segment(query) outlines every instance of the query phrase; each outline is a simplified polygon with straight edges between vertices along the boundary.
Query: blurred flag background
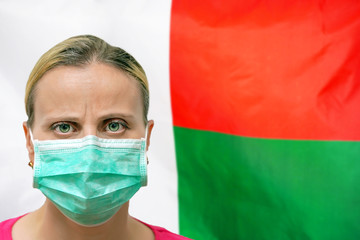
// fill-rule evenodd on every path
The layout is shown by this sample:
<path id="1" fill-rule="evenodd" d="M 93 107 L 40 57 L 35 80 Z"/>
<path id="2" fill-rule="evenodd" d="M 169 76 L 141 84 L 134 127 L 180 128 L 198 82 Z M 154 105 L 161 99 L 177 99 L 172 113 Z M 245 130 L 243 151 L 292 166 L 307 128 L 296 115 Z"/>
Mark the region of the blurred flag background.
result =
<path id="1" fill-rule="evenodd" d="M 31 169 L 27 165 L 27 155 L 21 125 L 26 118 L 23 103 L 24 90 L 27 77 L 40 55 L 57 43 L 73 35 L 93 34 L 130 52 L 143 65 L 150 82 L 150 118 L 156 120 L 149 153 L 149 186 L 140 190 L 131 202 L 131 214 L 142 220 L 198 240 L 241 239 L 360 239 L 360 233 L 360 77 L 360 2 L 355 0 L 309 1 L 237 1 L 233 0 L 221 1 L 207 0 L 194 2 L 189 0 L 157 1 L 61 1 L 53 2 L 38 0 L 34 1 L 0 1 L 0 130 L 2 134 L 0 141 L 0 221 L 31 211 L 41 206 L 43 199 L 39 191 L 32 189 Z"/>

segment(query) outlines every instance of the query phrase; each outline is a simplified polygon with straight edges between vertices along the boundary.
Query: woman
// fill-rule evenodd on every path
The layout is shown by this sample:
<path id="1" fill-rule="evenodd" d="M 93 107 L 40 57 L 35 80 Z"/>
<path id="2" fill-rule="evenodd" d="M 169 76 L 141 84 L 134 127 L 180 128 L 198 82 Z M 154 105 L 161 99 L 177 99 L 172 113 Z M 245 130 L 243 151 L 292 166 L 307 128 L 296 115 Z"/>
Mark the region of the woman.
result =
<path id="1" fill-rule="evenodd" d="M 85 35 L 70 38 L 53 47 L 40 58 L 29 77 L 26 88 L 25 102 L 28 121 L 23 124 L 29 158 L 29 164 L 34 170 L 34 187 L 40 189 L 46 197 L 44 205 L 39 209 L 23 216 L 0 223 L 0 239 L 29 240 L 56 239 L 93 239 L 118 239 L 140 239 L 145 240 L 158 239 L 187 239 L 161 228 L 146 224 L 129 216 L 128 210 L 129 200 L 141 186 L 146 185 L 147 175 L 146 169 L 147 163 L 146 152 L 149 146 L 151 133 L 154 124 L 153 120 L 147 120 L 149 101 L 148 83 L 143 69 L 133 57 L 122 49 L 111 46 L 95 36 Z"/>

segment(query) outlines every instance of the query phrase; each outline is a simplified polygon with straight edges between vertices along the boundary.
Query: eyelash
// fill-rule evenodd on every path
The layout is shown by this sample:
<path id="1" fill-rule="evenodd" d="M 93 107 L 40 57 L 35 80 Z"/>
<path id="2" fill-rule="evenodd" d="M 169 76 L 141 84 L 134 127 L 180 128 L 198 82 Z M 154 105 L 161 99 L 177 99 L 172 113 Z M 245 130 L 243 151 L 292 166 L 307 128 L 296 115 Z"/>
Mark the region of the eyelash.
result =
<path id="1" fill-rule="evenodd" d="M 109 120 L 105 120 L 104 123 L 105 123 L 104 126 L 105 124 L 104 129 L 106 129 L 109 125 L 110 123 L 114 123 L 114 122 L 118 123 L 126 130 L 130 129 L 127 123 L 125 123 L 127 122 L 121 119 L 111 119 Z"/>
<path id="2" fill-rule="evenodd" d="M 55 130 L 63 124 L 67 124 L 74 130 L 72 131 L 76 130 L 76 125 L 78 124 L 71 122 L 57 122 L 59 123 L 54 123 L 50 128 L 50 130 L 54 131 Z M 64 135 L 68 133 L 59 133 Z M 59 132 L 61 131 L 56 131 Z"/>

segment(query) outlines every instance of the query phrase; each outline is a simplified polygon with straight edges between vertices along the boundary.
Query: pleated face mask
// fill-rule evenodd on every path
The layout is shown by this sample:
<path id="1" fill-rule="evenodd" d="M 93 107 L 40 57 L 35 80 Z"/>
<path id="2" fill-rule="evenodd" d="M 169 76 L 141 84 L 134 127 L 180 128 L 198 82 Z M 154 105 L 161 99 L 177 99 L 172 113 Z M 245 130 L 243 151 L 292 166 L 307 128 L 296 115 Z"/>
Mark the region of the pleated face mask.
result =
<path id="1" fill-rule="evenodd" d="M 93 226 L 101 224 L 110 219 L 121 207 L 126 202 L 138 191 L 141 186 L 146 186 L 147 180 L 146 139 L 101 139 L 95 136 L 87 136 L 81 139 L 34 141 L 35 160 L 34 165 L 34 179 L 33 186 L 41 191 L 66 216 L 78 224 L 88 226 Z"/>

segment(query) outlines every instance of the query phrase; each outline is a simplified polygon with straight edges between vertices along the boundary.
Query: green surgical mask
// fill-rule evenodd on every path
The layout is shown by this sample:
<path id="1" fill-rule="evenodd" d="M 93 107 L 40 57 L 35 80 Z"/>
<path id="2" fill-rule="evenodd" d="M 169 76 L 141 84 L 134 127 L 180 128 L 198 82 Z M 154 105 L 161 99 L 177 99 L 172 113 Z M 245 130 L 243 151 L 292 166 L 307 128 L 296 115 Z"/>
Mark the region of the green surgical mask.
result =
<path id="1" fill-rule="evenodd" d="M 81 139 L 34 141 L 35 160 L 34 165 L 34 180 L 33 184 L 34 188 L 40 189 L 45 196 L 54 203 L 57 208 L 67 217 L 80 225 L 91 226 L 102 224 L 111 218 L 121 207 L 126 202 L 138 191 L 140 187 L 147 185 L 146 139 L 101 139 L 95 136 L 87 136 Z"/>

